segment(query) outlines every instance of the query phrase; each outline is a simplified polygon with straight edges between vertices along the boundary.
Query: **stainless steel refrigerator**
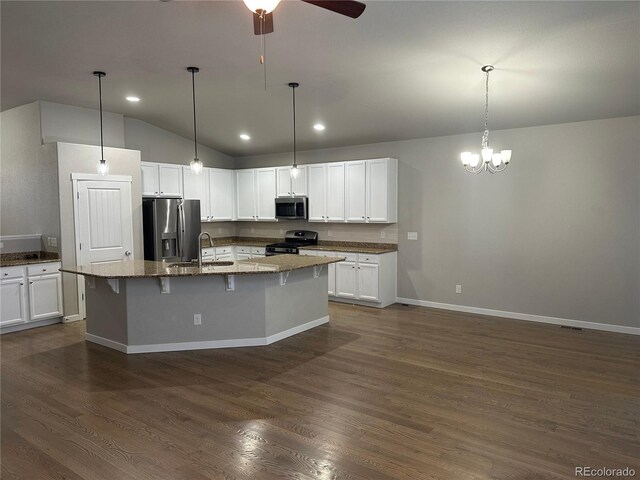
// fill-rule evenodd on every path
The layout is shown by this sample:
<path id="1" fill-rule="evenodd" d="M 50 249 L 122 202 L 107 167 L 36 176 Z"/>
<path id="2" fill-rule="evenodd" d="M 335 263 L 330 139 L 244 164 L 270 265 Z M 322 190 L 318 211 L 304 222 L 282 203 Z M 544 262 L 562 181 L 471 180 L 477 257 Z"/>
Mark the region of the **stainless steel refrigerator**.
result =
<path id="1" fill-rule="evenodd" d="M 142 206 L 143 216 L 144 256 L 145 260 L 176 262 L 190 261 L 198 258 L 198 237 L 201 232 L 200 200 L 183 200 L 179 198 L 143 198 Z"/>

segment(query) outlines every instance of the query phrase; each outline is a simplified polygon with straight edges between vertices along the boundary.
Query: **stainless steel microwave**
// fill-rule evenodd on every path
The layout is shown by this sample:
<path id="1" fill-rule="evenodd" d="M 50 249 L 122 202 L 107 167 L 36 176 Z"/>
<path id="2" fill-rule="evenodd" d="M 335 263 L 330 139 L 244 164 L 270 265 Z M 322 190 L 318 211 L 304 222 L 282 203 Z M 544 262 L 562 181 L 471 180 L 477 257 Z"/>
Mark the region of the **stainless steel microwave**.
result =
<path id="1" fill-rule="evenodd" d="M 308 197 L 279 197 L 275 199 L 275 213 L 277 219 L 287 219 L 291 220 L 300 219 L 308 219 Z"/>

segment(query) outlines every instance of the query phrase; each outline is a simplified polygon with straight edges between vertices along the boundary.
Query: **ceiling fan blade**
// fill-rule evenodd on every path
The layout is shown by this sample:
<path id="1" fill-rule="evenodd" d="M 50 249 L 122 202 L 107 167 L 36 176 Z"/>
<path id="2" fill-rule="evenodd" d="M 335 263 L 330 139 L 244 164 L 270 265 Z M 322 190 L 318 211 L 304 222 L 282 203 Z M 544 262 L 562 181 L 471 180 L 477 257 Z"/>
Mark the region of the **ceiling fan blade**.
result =
<path id="1" fill-rule="evenodd" d="M 258 14 L 253 12 L 254 35 L 261 35 L 271 33 L 274 31 L 273 14 L 272 12 L 264 15 L 264 23 Z"/>
<path id="2" fill-rule="evenodd" d="M 364 12 L 366 5 L 360 2 L 352 0 L 302 0 L 303 2 L 311 4 L 352 18 L 357 18 Z"/>

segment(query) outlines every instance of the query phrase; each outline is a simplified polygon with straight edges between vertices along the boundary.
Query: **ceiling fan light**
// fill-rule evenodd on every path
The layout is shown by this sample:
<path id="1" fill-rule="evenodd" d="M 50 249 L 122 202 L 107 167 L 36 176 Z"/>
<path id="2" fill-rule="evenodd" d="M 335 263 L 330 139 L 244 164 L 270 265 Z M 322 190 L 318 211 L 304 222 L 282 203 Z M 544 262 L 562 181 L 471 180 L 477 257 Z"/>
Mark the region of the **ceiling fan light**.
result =
<path id="1" fill-rule="evenodd" d="M 259 13 L 259 11 L 263 11 L 265 13 L 269 13 L 273 11 L 277 6 L 280 2 L 280 0 L 243 0 L 245 4 L 251 11 L 255 13 Z"/>
<path id="2" fill-rule="evenodd" d="M 502 159 L 502 161 L 506 164 L 508 164 L 509 163 L 511 158 L 512 152 L 511 150 L 503 150 L 500 152 Z"/>
<path id="3" fill-rule="evenodd" d="M 482 158 L 484 163 L 489 163 L 491 160 L 493 153 L 493 149 L 489 148 L 483 148 L 481 151 Z"/>
<path id="4" fill-rule="evenodd" d="M 470 164 L 473 168 L 477 167 L 480 161 L 480 155 L 476 153 L 477 154 L 472 154 L 470 157 Z"/>
<path id="5" fill-rule="evenodd" d="M 471 160 L 471 156 L 472 156 L 471 152 L 462 152 L 460 158 L 461 156 L 461 159 L 463 166 L 468 166 Z"/>

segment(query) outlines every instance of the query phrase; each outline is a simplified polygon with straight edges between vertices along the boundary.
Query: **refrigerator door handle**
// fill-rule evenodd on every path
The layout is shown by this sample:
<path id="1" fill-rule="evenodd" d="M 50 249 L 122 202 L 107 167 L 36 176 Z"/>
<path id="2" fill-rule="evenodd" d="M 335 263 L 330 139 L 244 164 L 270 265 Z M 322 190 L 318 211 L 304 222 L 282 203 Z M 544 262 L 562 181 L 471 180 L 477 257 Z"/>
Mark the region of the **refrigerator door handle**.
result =
<path id="1" fill-rule="evenodd" d="M 181 261 L 185 260 L 184 259 L 184 251 L 185 229 L 185 220 L 184 207 L 182 203 L 178 203 L 178 243 L 179 253 Z"/>

